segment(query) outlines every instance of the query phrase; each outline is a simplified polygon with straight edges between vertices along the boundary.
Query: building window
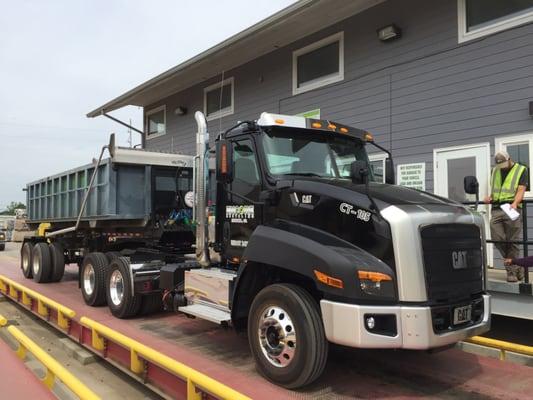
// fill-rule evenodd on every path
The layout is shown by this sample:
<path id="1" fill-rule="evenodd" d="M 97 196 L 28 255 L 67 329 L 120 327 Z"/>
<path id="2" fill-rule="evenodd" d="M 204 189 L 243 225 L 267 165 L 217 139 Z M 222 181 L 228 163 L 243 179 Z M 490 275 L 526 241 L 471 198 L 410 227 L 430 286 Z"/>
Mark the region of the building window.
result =
<path id="1" fill-rule="evenodd" d="M 533 0 L 458 0 L 458 14 L 459 42 L 463 42 L 469 40 L 481 37 L 520 25 L 528 22 L 533 21 Z"/>
<path id="2" fill-rule="evenodd" d="M 293 52 L 293 93 L 294 95 L 324 86 L 344 79 L 344 38 L 343 31 Z"/>
<path id="3" fill-rule="evenodd" d="M 387 157 L 387 153 L 374 153 L 369 155 L 370 168 L 372 169 L 374 181 L 380 183 L 385 183 L 385 161 Z"/>
<path id="4" fill-rule="evenodd" d="M 146 112 L 146 126 L 145 130 L 147 139 L 151 139 L 165 134 L 166 132 L 166 108 L 164 105 L 153 109 Z"/>
<path id="5" fill-rule="evenodd" d="M 531 188 L 530 160 L 533 153 L 533 133 L 525 133 L 516 135 L 500 137 L 495 139 L 495 152 L 503 150 L 508 152 L 512 160 L 521 164 L 528 168 L 528 186 L 525 195 L 526 198 L 533 198 L 533 192 Z"/>
<path id="6" fill-rule="evenodd" d="M 208 120 L 214 119 L 230 115 L 234 113 L 234 78 L 232 77 L 212 85 L 204 89 L 204 112 Z"/>

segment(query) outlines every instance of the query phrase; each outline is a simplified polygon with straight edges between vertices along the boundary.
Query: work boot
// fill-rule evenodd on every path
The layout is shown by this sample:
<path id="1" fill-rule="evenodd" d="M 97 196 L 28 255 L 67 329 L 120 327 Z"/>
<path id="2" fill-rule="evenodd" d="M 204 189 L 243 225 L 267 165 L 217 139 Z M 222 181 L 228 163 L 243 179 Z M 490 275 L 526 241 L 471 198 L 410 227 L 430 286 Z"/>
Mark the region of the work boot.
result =
<path id="1" fill-rule="evenodd" d="M 519 281 L 525 280 L 524 279 L 524 268 L 519 266 L 513 266 L 515 270 L 514 273 L 518 280 Z"/>
<path id="2" fill-rule="evenodd" d="M 508 266 L 506 267 L 507 277 L 507 282 L 515 283 L 518 282 L 517 276 L 515 274 L 515 268 L 512 266 Z"/>

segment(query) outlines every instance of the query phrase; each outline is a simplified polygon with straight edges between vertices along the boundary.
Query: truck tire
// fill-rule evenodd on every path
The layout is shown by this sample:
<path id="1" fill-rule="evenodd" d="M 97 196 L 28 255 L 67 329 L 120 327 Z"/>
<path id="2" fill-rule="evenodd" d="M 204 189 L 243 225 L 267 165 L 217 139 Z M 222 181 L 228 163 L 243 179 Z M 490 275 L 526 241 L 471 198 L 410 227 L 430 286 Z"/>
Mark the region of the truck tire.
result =
<path id="1" fill-rule="evenodd" d="M 141 295 L 133 293 L 134 289 L 132 286 L 128 259 L 124 257 L 118 257 L 113 260 L 109 266 L 106 281 L 106 294 L 108 306 L 111 312 L 115 317 L 123 319 L 133 317 L 139 313 L 142 301 Z"/>
<path id="2" fill-rule="evenodd" d="M 30 242 L 25 242 L 22 247 L 21 252 L 21 269 L 25 278 L 30 279 L 33 277 L 32 272 L 32 267 L 33 247 Z"/>
<path id="3" fill-rule="evenodd" d="M 50 253 L 49 248 L 47 243 L 43 242 L 40 242 L 35 244 L 33 248 L 32 264 L 32 273 L 34 281 L 40 283 L 45 283 L 50 282 L 51 275 L 52 271 L 52 265 Z"/>
<path id="4" fill-rule="evenodd" d="M 140 311 L 140 315 L 149 315 L 163 310 L 163 306 L 162 297 L 163 293 L 161 292 L 159 293 L 155 293 L 142 296 L 141 306 Z"/>
<path id="5" fill-rule="evenodd" d="M 111 263 L 115 258 L 120 257 L 122 256 L 120 252 L 112 251 L 108 252 L 105 253 L 105 254 L 107 258 L 109 263 Z"/>
<path id="6" fill-rule="evenodd" d="M 52 243 L 49 245 L 49 249 L 51 257 L 52 268 L 52 272 L 50 280 L 52 282 L 59 282 L 63 277 L 65 268 L 65 264 L 64 251 L 62 246 L 58 243 Z"/>
<path id="7" fill-rule="evenodd" d="M 83 297 L 86 304 L 93 307 L 105 305 L 106 304 L 105 283 L 106 270 L 108 266 L 107 257 L 102 253 L 94 252 L 88 254 L 83 260 L 80 272 L 80 284 Z"/>
<path id="8" fill-rule="evenodd" d="M 0 244 L 0 251 L 4 251 L 5 249 L 5 243 L 1 243 L 3 244 Z"/>
<path id="9" fill-rule="evenodd" d="M 248 323 L 248 340 L 259 372 L 269 380 L 288 389 L 296 389 L 309 384 L 318 378 L 325 368 L 328 352 L 328 342 L 326 338 L 317 302 L 311 296 L 307 291 L 298 286 L 291 284 L 275 284 L 266 287 L 260 291 L 253 301 L 249 312 Z"/>

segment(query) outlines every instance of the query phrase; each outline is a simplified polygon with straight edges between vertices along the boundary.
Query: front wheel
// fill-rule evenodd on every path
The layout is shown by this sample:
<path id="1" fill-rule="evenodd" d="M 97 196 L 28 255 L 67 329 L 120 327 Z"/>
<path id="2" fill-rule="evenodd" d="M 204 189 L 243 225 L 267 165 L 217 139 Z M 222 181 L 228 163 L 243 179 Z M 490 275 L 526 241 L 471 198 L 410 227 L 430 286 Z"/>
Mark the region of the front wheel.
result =
<path id="1" fill-rule="evenodd" d="M 134 293 L 134 288 L 132 285 L 128 259 L 124 257 L 117 257 L 110 263 L 106 280 L 106 291 L 107 303 L 112 314 L 118 318 L 127 318 L 132 317 L 138 314 L 141 306 L 142 299 L 140 295 Z"/>
<path id="2" fill-rule="evenodd" d="M 248 336 L 250 347 L 260 373 L 272 382 L 290 389 L 295 389 L 309 384 L 318 378 L 325 368 L 328 352 L 328 344 L 325 334 L 317 302 L 311 296 L 307 291 L 298 286 L 290 284 L 273 284 L 261 290 L 254 300 L 250 309 L 248 320 Z"/>

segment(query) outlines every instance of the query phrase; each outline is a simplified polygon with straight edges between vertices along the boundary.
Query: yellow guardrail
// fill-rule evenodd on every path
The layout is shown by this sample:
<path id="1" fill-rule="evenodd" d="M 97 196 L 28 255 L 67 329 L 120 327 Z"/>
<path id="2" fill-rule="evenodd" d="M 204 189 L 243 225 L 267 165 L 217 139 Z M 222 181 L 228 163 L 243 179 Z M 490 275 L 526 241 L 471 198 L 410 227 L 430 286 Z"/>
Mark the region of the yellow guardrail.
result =
<path id="1" fill-rule="evenodd" d="M 10 335 L 18 342 L 18 348 L 16 352 L 17 356 L 22 360 L 26 359 L 27 352 L 31 353 L 46 369 L 45 377 L 40 381 L 51 390 L 55 384 L 56 378 L 60 381 L 82 400 L 100 400 L 100 398 L 66 369 L 28 337 L 20 330 L 14 326 L 10 326 L 6 328 Z M 4 326 L 8 323 L 4 317 L 0 315 L 0 326 Z"/>
<path id="2" fill-rule="evenodd" d="M 0 292 L 10 297 L 18 299 L 19 297 L 19 292 L 22 294 L 21 303 L 31 308 L 33 301 L 37 301 L 37 313 L 42 316 L 48 319 L 50 316 L 50 309 L 54 309 L 57 313 L 57 325 L 64 330 L 68 330 L 70 325 L 70 320 L 74 318 L 75 314 L 73 310 L 58 303 L 22 285 L 17 282 L 2 275 L 0 275 Z"/>
<path id="3" fill-rule="evenodd" d="M 506 351 L 508 351 L 529 356 L 533 356 L 533 347 L 529 346 L 512 343 L 495 339 L 478 336 L 474 336 L 465 341 L 468 342 L 493 348 L 500 350 L 500 360 L 505 360 L 506 356 Z"/>
<path id="4" fill-rule="evenodd" d="M 250 398 L 237 392 L 225 385 L 165 355 L 101 324 L 86 317 L 81 317 L 80 323 L 90 329 L 92 333 L 92 347 L 97 350 L 104 351 L 106 344 L 106 340 L 110 340 L 122 346 L 130 351 L 130 369 L 133 373 L 142 374 L 145 369 L 144 361 L 148 361 L 161 367 L 173 374 L 179 376 L 187 382 L 187 400 L 202 400 L 202 394 L 197 392 L 197 388 L 205 391 L 219 398 L 226 400 L 250 400 Z"/>

